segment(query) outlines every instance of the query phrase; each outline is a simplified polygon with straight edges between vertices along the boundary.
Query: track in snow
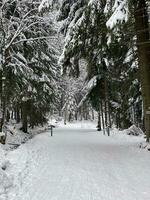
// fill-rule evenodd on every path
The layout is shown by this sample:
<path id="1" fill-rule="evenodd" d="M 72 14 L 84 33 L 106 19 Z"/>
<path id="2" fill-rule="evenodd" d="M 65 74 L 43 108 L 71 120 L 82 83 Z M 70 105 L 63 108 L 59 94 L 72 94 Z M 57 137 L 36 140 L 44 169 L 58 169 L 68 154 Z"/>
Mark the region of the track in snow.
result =
<path id="1" fill-rule="evenodd" d="M 149 172 L 150 162 L 150 154 L 137 148 L 140 139 L 127 136 L 126 137 L 114 136 L 109 137 L 98 134 L 95 130 L 63 128 L 58 128 L 54 130 L 54 137 L 50 137 L 50 133 L 48 132 L 37 136 L 16 150 L 10 153 L 9 157 L 12 164 L 8 170 L 9 173 L 14 175 L 14 187 L 10 190 L 8 199 L 11 200 L 150 200 L 150 176 Z"/>

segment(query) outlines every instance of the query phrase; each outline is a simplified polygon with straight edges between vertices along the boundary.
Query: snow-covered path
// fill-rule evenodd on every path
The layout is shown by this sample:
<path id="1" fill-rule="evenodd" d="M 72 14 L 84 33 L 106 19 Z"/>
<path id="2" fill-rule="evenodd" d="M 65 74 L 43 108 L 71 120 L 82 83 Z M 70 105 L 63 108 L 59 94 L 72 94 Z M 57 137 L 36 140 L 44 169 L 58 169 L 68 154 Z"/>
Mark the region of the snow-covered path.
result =
<path id="1" fill-rule="evenodd" d="M 150 153 L 139 149 L 137 146 L 142 139 L 137 137 L 121 136 L 114 135 L 109 137 L 99 134 L 93 129 L 58 128 L 54 130 L 54 136 L 50 138 L 50 133 L 48 132 L 39 135 L 8 155 L 11 163 L 7 170 L 11 175 L 15 173 L 14 187 L 10 189 L 8 196 L 8 200 L 150 200 L 150 175 L 149 171 L 150 165 Z"/>

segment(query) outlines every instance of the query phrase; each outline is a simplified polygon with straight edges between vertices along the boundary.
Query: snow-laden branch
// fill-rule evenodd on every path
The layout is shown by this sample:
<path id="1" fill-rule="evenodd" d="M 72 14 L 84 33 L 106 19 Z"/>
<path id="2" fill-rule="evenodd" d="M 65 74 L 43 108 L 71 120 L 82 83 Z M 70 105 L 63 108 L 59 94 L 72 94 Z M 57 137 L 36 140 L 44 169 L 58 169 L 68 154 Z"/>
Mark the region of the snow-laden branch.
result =
<path id="1" fill-rule="evenodd" d="M 83 89 L 83 91 L 86 91 L 86 93 L 79 103 L 77 107 L 80 108 L 85 101 L 86 101 L 89 94 L 96 85 L 97 81 L 97 76 L 94 76 L 86 85 Z"/>
<path id="2" fill-rule="evenodd" d="M 44 37 L 31 38 L 23 39 L 16 42 L 11 43 L 14 45 L 22 42 L 25 42 L 38 40 L 49 39 L 53 39 L 51 40 L 58 39 L 56 37 L 46 36 L 48 37 L 44 36 L 46 37 L 42 36 Z"/>
<path id="3" fill-rule="evenodd" d="M 5 49 L 7 49 L 11 46 L 14 41 L 20 34 L 24 29 L 25 28 L 27 27 L 25 26 L 27 22 L 25 24 L 24 19 L 25 19 L 29 16 L 31 12 L 36 11 L 37 11 L 37 9 L 33 9 L 29 11 L 23 16 L 23 17 L 20 23 L 20 24 L 17 29 L 15 33 L 14 34 L 14 35 L 10 41 L 6 46 Z"/>
<path id="4" fill-rule="evenodd" d="M 23 24 L 21 23 L 15 33 L 10 42 L 6 45 L 5 49 L 7 49 L 12 45 L 13 41 L 17 38 L 24 28 Z"/>
<path id="5" fill-rule="evenodd" d="M 42 0 L 42 1 L 38 9 L 39 11 L 40 13 L 42 9 L 46 7 L 48 8 L 50 4 L 49 0 Z"/>
<path id="6" fill-rule="evenodd" d="M 27 18 L 30 14 L 31 13 L 34 11 L 38 11 L 38 9 L 36 8 L 34 9 L 32 9 L 25 14 L 22 19 L 25 20 L 23 19 Z"/>
<path id="7" fill-rule="evenodd" d="M 128 0 L 115 0 L 115 1 L 114 5 L 112 9 L 113 13 L 109 19 L 108 20 L 106 24 L 108 28 L 112 29 L 118 22 L 122 22 L 125 21 L 125 23 L 128 19 L 128 13 L 129 15 L 128 6 Z M 109 6 L 108 5 L 110 4 L 110 0 L 107 0 L 107 1 L 104 11 L 106 14 L 110 11 L 108 11 Z"/>

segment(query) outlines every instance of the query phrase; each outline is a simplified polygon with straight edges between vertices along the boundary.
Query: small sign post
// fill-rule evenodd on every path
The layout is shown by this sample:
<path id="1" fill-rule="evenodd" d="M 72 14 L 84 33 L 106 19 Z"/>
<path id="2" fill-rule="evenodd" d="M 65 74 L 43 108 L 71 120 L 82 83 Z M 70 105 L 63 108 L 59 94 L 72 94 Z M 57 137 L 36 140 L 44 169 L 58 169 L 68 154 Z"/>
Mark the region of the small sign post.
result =
<path id="1" fill-rule="evenodd" d="M 53 135 L 53 128 L 55 128 L 55 126 L 54 125 L 50 125 L 51 135 L 52 137 Z"/>
<path id="2" fill-rule="evenodd" d="M 51 136 L 53 136 L 53 126 L 51 124 Z"/>

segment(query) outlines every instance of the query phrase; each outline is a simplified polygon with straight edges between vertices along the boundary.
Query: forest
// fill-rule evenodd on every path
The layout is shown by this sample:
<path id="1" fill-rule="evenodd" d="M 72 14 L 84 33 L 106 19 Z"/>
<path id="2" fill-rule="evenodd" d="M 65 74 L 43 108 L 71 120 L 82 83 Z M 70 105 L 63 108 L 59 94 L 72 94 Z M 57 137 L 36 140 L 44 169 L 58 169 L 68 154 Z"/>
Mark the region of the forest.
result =
<path id="1" fill-rule="evenodd" d="M 149 194 L 150 178 L 149 174 L 150 158 L 150 0 L 0 0 L 0 200 L 135 200 L 149 200 Z"/>
<path id="2" fill-rule="evenodd" d="M 0 78 L 0 106 L 0 132 L 6 129 L 7 124 L 11 119 L 15 119 L 17 123 L 22 122 L 22 131 L 27 132 L 28 126 L 33 127 L 40 124 L 46 123 L 48 113 L 64 117 L 65 122 L 80 119 L 94 119 L 94 111 L 98 116 L 98 130 L 104 130 L 108 133 L 113 124 L 120 129 L 124 129 L 128 128 L 132 125 L 139 127 L 145 132 L 147 142 L 149 142 L 150 136 L 150 88 L 149 51 L 150 45 L 149 40 L 150 36 L 149 23 L 149 1 L 143 0 L 89 0 L 66 0 L 62 1 L 56 0 L 42 0 L 23 0 L 1 0 L 0 5 Z"/>

